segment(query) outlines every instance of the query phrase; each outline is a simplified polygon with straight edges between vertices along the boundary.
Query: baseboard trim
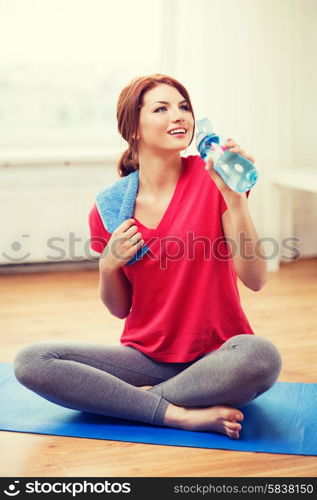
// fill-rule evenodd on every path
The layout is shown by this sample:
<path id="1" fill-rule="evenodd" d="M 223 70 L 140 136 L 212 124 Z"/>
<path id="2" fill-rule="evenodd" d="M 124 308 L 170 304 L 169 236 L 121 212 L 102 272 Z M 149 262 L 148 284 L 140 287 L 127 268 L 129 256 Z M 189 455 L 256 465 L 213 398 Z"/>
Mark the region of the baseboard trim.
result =
<path id="1" fill-rule="evenodd" d="M 86 261 L 69 261 L 54 263 L 50 262 L 46 263 L 32 263 L 0 265 L 0 275 L 15 274 L 41 273 L 70 271 L 87 270 L 94 270 L 98 269 L 99 265 L 98 266 L 99 259 L 94 260 Z"/>

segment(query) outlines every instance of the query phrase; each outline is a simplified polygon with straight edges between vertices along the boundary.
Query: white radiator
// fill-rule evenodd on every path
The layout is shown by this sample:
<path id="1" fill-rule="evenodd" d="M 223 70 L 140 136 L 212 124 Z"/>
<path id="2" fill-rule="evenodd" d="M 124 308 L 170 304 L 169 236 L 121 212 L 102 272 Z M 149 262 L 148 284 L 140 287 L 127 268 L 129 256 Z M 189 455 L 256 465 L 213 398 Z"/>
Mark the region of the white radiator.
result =
<path id="1" fill-rule="evenodd" d="M 96 254 L 89 249 L 89 236 L 88 214 L 94 202 L 96 193 L 101 189 L 119 178 L 116 169 L 116 160 L 112 159 L 102 163 L 68 165 L 58 164 L 18 165 L 6 166 L 2 165 L 0 169 L 0 265 L 31 263 L 71 261 L 81 261 L 94 258 Z"/>
<path id="2" fill-rule="evenodd" d="M 0 266 L 24 263 L 55 263 L 93 260 L 97 255 L 89 249 L 89 237 L 88 214 L 94 202 L 97 191 L 119 179 L 116 168 L 117 153 L 104 161 L 99 160 L 106 155 L 96 152 L 95 157 L 89 153 L 91 162 L 81 154 L 80 159 L 73 155 L 67 165 L 53 153 L 51 159 L 46 155 L 46 159 L 38 157 L 36 164 L 24 164 L 16 158 L 16 164 L 8 164 L 0 158 Z M 279 242 L 281 230 L 275 227 L 279 214 L 274 211 L 269 202 L 272 194 L 272 180 L 262 175 L 262 182 L 255 186 L 249 200 L 251 214 L 262 237 L 275 237 Z M 288 234 L 300 237 L 299 249 L 302 257 L 316 255 L 316 230 L 313 219 L 314 212 L 310 213 L 311 221 L 308 225 L 308 214 L 311 202 L 304 215 L 303 208 L 303 198 L 296 215 L 297 231 L 292 231 Z M 268 259 L 269 270 L 276 270 L 278 266 L 278 257 Z M 268 255 L 273 250 L 269 246 Z M 297 235 L 299 226 L 302 232 Z M 302 224 L 305 218 L 306 225 Z"/>

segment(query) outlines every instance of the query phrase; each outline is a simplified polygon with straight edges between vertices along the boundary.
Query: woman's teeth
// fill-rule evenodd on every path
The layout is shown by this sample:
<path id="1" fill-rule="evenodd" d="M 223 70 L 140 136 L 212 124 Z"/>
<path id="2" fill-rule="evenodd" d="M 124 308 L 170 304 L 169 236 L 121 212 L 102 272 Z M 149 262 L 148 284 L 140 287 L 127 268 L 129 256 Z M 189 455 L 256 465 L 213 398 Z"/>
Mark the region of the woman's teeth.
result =
<path id="1" fill-rule="evenodd" d="M 169 132 L 167 132 L 171 135 L 182 133 L 186 133 L 186 130 L 184 129 L 176 129 L 174 130 L 173 130 Z"/>

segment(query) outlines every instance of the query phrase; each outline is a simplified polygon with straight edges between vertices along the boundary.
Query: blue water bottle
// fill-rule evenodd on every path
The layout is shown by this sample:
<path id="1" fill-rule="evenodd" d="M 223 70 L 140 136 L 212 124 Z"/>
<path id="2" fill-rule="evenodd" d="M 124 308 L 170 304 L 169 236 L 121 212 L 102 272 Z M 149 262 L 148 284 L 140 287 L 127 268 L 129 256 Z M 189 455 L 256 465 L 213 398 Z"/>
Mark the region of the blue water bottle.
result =
<path id="1" fill-rule="evenodd" d="M 212 124 L 208 118 L 204 118 L 196 122 L 197 129 L 196 138 L 196 146 L 201 157 L 205 162 L 209 158 L 213 159 L 214 168 L 228 186 L 232 190 L 242 193 L 251 189 L 258 179 L 258 174 L 253 164 L 248 160 L 237 153 L 230 152 L 228 146 L 221 145 L 220 137 L 213 132 Z"/>

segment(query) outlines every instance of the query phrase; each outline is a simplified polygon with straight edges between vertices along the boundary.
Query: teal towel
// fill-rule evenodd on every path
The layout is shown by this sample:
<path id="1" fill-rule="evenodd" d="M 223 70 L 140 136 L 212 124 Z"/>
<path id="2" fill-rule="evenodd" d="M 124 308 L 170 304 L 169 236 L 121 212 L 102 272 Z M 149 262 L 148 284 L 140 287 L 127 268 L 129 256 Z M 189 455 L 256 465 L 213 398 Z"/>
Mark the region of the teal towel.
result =
<path id="1" fill-rule="evenodd" d="M 104 189 L 97 194 L 96 201 L 96 205 L 104 225 L 107 231 L 112 234 L 116 228 L 126 220 L 133 217 L 135 204 L 139 183 L 139 171 L 135 171 L 120 179 L 110 186 Z M 124 265 L 129 265 L 133 264 L 139 260 L 148 252 L 149 248 L 144 244 L 137 252 L 134 257 Z"/>

